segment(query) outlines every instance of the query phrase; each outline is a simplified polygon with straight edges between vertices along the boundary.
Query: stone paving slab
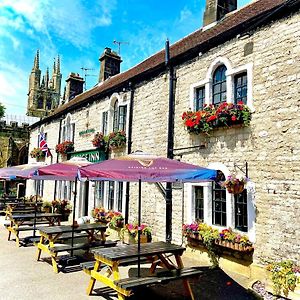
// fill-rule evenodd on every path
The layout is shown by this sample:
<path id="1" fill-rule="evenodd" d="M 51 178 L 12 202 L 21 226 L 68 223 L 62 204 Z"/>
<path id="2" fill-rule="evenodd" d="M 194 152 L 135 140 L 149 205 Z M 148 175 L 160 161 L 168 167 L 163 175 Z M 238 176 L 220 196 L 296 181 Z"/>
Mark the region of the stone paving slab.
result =
<path id="1" fill-rule="evenodd" d="M 3 225 L 4 218 L 0 215 L 0 299 L 3 300 L 30 300 L 34 299 L 53 300 L 69 299 L 76 300 L 82 299 L 117 300 L 116 294 L 111 290 L 103 286 L 97 282 L 92 296 L 86 296 L 86 288 L 88 284 L 89 278 L 78 266 L 70 267 L 66 268 L 64 272 L 56 274 L 53 272 L 52 267 L 47 260 L 36 261 L 36 247 L 32 246 L 24 247 L 17 247 L 14 240 L 7 242 L 8 232 Z M 246 288 L 242 287 L 232 278 L 227 275 L 221 270 L 217 269 L 204 274 L 191 280 L 191 284 L 195 295 L 196 300 L 250 300 L 255 298 L 247 292 Z M 182 282 L 177 281 L 164 285 L 159 285 L 149 288 L 144 288 L 136 292 L 135 296 L 128 298 L 131 300 L 158 300 L 162 299 L 179 300 L 183 300 L 188 299 L 182 286 Z M 122 268 L 122 276 L 134 276 L 137 269 L 135 265 Z M 199 262 L 188 257 L 183 257 L 185 266 L 199 266 Z M 243 278 L 238 278 L 238 282 L 243 282 Z M 142 270 L 147 266 L 142 265 Z M 246 286 L 247 280 L 244 280 Z"/>

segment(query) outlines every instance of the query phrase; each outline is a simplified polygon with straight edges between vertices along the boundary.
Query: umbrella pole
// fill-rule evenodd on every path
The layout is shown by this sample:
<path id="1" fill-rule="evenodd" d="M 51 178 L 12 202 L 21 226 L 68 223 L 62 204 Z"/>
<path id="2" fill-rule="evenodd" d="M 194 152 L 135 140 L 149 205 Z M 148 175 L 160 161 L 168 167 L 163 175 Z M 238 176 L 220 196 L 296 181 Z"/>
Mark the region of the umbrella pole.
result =
<path id="1" fill-rule="evenodd" d="M 72 226 L 72 232 L 71 243 L 71 247 L 73 248 L 74 242 L 74 233 L 75 217 L 75 209 L 76 205 L 77 189 L 77 178 L 76 176 L 75 181 L 74 196 L 73 205 L 73 209 Z M 73 256 L 73 249 L 71 251 L 71 256 Z"/>
<path id="2" fill-rule="evenodd" d="M 141 232 L 141 200 L 141 179 L 139 179 L 139 188 L 138 205 L 138 253 L 140 253 L 141 243 L 140 244 Z M 138 277 L 140 277 L 140 255 L 138 255 Z"/>
<path id="3" fill-rule="evenodd" d="M 37 191 L 37 181 L 35 181 L 35 186 L 36 192 L 35 190 L 36 195 L 35 198 L 36 196 L 34 207 L 35 208 L 34 211 L 34 219 L 33 226 L 34 230 L 33 233 L 33 237 L 37 236 L 36 235 L 36 223 L 37 207 L 38 206 L 37 203 L 38 194 Z"/>

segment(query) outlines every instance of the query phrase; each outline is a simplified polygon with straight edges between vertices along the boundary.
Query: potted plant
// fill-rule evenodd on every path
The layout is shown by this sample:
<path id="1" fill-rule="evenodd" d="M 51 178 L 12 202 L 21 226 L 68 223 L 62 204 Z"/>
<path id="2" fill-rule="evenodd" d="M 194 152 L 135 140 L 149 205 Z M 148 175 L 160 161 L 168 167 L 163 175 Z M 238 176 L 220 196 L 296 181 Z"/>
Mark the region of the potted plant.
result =
<path id="1" fill-rule="evenodd" d="M 42 206 L 42 210 L 47 213 L 50 213 L 52 208 L 52 203 L 49 201 L 43 201 Z"/>
<path id="2" fill-rule="evenodd" d="M 119 230 L 124 227 L 124 219 L 123 215 L 119 212 L 113 212 L 113 215 L 109 223 L 109 228 L 116 230 Z"/>
<path id="3" fill-rule="evenodd" d="M 115 149 L 121 148 L 125 146 L 126 144 L 126 135 L 125 131 L 121 130 L 115 132 L 113 132 L 109 134 L 108 138 L 108 142 L 109 148 L 110 150 Z"/>
<path id="4" fill-rule="evenodd" d="M 125 224 L 125 228 L 121 229 L 120 235 L 123 242 L 129 244 L 134 244 L 138 242 L 138 230 L 140 230 L 140 242 L 142 243 L 151 242 L 152 238 L 151 228 L 147 225 L 145 224 L 141 224 L 140 228 L 139 228 L 137 223 L 128 223 L 130 224 Z"/>
<path id="5" fill-rule="evenodd" d="M 42 158 L 45 158 L 45 152 L 44 152 L 39 148 L 33 148 L 34 149 L 30 152 L 30 156 L 33 158 L 36 158 L 38 160 Z"/>
<path id="6" fill-rule="evenodd" d="M 64 141 L 64 142 L 57 144 L 55 149 L 56 151 L 56 153 L 60 153 L 62 155 L 67 155 L 68 152 L 70 152 L 74 151 L 74 143 L 71 141 Z"/>
<path id="7" fill-rule="evenodd" d="M 293 262 L 289 260 L 285 260 L 283 261 L 277 262 L 273 262 L 267 266 L 267 270 L 271 272 L 271 278 L 273 285 L 273 291 L 275 295 L 280 295 L 282 291 L 283 293 L 287 298 L 289 291 L 294 291 L 295 287 L 296 287 L 297 283 L 300 283 L 300 268 L 293 263 Z"/>
<path id="8" fill-rule="evenodd" d="M 247 178 L 245 177 L 240 178 L 240 179 L 235 177 L 234 175 L 231 175 L 227 177 L 227 178 L 223 183 L 222 181 L 221 186 L 225 187 L 229 193 L 235 194 L 239 194 L 243 192 L 245 185 L 247 181 Z"/>
<path id="9" fill-rule="evenodd" d="M 71 207 L 70 202 L 69 200 L 62 200 L 58 199 L 52 201 L 53 212 L 58 213 L 62 215 L 61 220 L 64 221 L 68 221 L 69 216 L 71 211 Z"/>
<path id="10" fill-rule="evenodd" d="M 101 222 L 105 224 L 109 223 L 112 217 L 111 211 L 107 212 L 104 207 L 95 207 L 92 211 L 92 215 L 96 222 Z"/>
<path id="11" fill-rule="evenodd" d="M 94 135 L 94 139 L 93 137 L 92 142 L 93 146 L 102 150 L 106 150 L 107 146 L 107 144 L 105 140 L 105 137 L 102 132 L 98 132 Z"/>
<path id="12" fill-rule="evenodd" d="M 184 112 L 182 115 L 182 120 L 184 121 L 184 125 L 187 129 L 189 133 L 193 133 L 198 134 L 203 133 L 209 135 L 212 130 L 217 128 L 224 127 L 230 127 L 236 124 L 241 124 L 247 127 L 250 123 L 251 117 L 251 112 L 248 106 L 241 101 L 236 104 L 224 102 L 216 106 L 211 104 L 207 105 L 205 104 L 203 109 L 195 112 L 191 111 Z"/>

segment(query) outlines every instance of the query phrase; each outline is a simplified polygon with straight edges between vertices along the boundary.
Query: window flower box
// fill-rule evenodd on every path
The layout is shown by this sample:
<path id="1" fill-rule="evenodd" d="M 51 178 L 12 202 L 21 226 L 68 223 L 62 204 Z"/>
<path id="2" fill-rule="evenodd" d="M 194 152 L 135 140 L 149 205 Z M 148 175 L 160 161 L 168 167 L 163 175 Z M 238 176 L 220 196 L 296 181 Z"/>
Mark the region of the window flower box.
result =
<path id="1" fill-rule="evenodd" d="M 65 156 L 66 155 L 70 152 L 74 151 L 74 143 L 71 141 L 64 141 L 64 142 L 57 144 L 55 149 L 56 151 L 56 153 L 60 153 L 60 154 Z"/>
<path id="2" fill-rule="evenodd" d="M 195 222 L 191 224 L 183 224 L 183 233 L 187 240 L 187 244 L 193 247 L 203 247 L 207 249 L 209 257 L 214 266 L 218 266 L 218 258 L 223 251 L 229 252 L 232 251 L 236 252 L 243 253 L 247 256 L 252 253 L 254 249 L 252 244 L 246 235 L 242 235 L 234 231 L 230 228 L 219 231 L 204 223 L 197 223 Z"/>
<path id="3" fill-rule="evenodd" d="M 126 146 L 126 135 L 125 131 L 121 130 L 115 132 L 113 132 L 109 134 L 108 139 L 108 145 L 110 150 L 114 150 L 122 148 Z"/>
<path id="4" fill-rule="evenodd" d="M 211 105 L 205 105 L 203 109 L 195 112 L 191 111 L 184 112 L 182 115 L 182 120 L 184 121 L 184 125 L 187 129 L 189 133 L 199 134 L 202 133 L 209 135 L 211 131 L 218 128 L 225 127 L 230 127 L 234 125 L 241 124 L 244 126 L 249 126 L 251 119 L 251 111 L 247 105 L 240 101 L 236 104 L 226 102 L 222 103 L 217 106 Z"/>
<path id="5" fill-rule="evenodd" d="M 94 137 L 92 141 L 93 146 L 102 150 L 105 150 L 106 152 L 107 146 L 107 140 L 106 142 L 107 137 L 102 134 L 104 133 L 100 132 L 97 132 L 94 136 Z"/>

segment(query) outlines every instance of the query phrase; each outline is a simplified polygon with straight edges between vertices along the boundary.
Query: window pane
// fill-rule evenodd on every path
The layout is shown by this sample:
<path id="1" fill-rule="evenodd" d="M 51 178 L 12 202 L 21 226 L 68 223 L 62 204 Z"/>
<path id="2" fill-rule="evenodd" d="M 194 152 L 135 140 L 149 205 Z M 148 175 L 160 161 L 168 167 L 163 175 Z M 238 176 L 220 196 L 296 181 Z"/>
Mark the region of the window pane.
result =
<path id="1" fill-rule="evenodd" d="M 95 184 L 95 206 L 98 207 L 103 207 L 104 205 L 104 181 L 97 181 Z"/>
<path id="2" fill-rule="evenodd" d="M 248 231 L 248 223 L 247 204 L 247 190 L 245 189 L 241 194 L 235 195 L 234 194 L 235 208 L 235 228 L 241 231 L 246 232 Z"/>
<path id="3" fill-rule="evenodd" d="M 212 185 L 212 223 L 213 225 L 226 226 L 226 188 L 220 186 L 217 182 L 213 182 Z M 224 174 L 220 171 L 218 171 L 218 182 L 223 180 L 224 182 L 225 178 Z"/>
<path id="4" fill-rule="evenodd" d="M 194 188 L 195 196 L 195 220 L 198 221 L 203 221 L 204 219 L 204 204 L 203 187 L 201 186 L 197 186 Z"/>
<path id="5" fill-rule="evenodd" d="M 119 130 L 123 130 L 126 131 L 126 118 L 127 110 L 127 106 L 120 106 L 119 109 L 119 121 L 118 128 Z"/>
<path id="6" fill-rule="evenodd" d="M 109 134 L 108 133 L 108 112 L 103 112 L 102 115 L 102 133 L 105 135 Z"/>
<path id="7" fill-rule="evenodd" d="M 122 210 L 123 190 L 123 182 L 118 182 L 118 192 L 117 205 L 117 209 L 120 213 Z"/>
<path id="8" fill-rule="evenodd" d="M 225 77 L 226 67 L 223 65 L 217 68 L 214 73 L 213 78 L 212 92 L 213 94 L 212 96 L 213 104 L 218 104 L 221 102 L 225 102 L 227 98 L 226 97 L 227 90 L 226 87 L 226 75 Z"/>
<path id="9" fill-rule="evenodd" d="M 242 73 L 235 76 L 234 85 L 235 104 L 239 102 L 240 101 L 244 102 L 246 105 L 247 101 L 247 73 L 245 72 L 246 73 Z"/>
<path id="10" fill-rule="evenodd" d="M 118 102 L 116 99 L 114 106 L 113 124 L 113 129 L 114 133 L 116 131 L 118 131 L 118 122 L 119 118 L 118 113 L 119 112 L 118 107 Z"/>
<path id="11" fill-rule="evenodd" d="M 195 109 L 196 111 L 201 110 L 202 110 L 205 102 L 205 87 L 201 87 L 196 89 L 196 94 L 195 105 L 194 103 Z"/>
<path id="12" fill-rule="evenodd" d="M 109 185 L 108 198 L 108 209 L 111 210 L 113 209 L 114 201 L 114 188 L 115 182 L 111 181 L 109 181 Z"/>

